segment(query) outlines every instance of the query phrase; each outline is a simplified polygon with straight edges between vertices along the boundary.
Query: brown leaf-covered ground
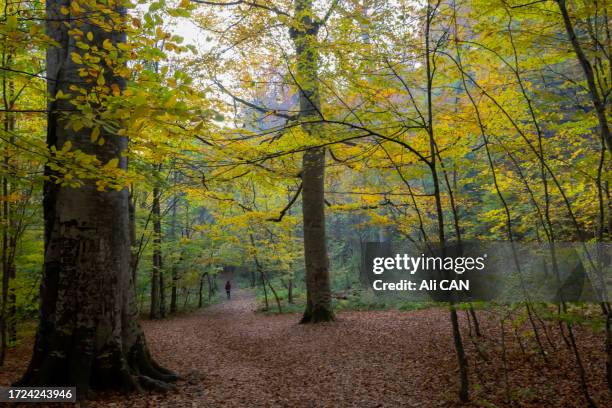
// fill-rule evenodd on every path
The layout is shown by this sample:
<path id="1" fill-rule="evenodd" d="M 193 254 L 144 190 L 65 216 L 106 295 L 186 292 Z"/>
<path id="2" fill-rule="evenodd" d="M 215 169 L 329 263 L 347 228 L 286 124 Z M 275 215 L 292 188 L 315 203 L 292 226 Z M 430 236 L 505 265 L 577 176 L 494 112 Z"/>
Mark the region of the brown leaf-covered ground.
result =
<path id="1" fill-rule="evenodd" d="M 239 291 L 232 300 L 194 313 L 166 320 L 143 322 L 152 352 L 159 362 L 183 375 L 176 392 L 121 395 L 117 394 L 100 394 L 89 406 L 112 407 L 353 407 L 457 407 L 457 369 L 447 309 L 432 309 L 409 312 L 389 311 L 339 313 L 337 322 L 317 325 L 298 325 L 299 315 L 267 315 L 254 313 L 254 300 L 248 291 Z M 563 342 L 556 326 L 548 328 L 549 341 L 540 333 L 548 353 L 548 366 L 538 353 L 533 339 L 523 334 L 520 344 L 510 325 L 506 325 L 507 361 L 507 388 L 504 373 L 501 352 L 499 321 L 492 312 L 478 312 L 484 338 L 471 337 L 465 329 L 464 336 L 470 363 L 472 406 L 494 407 L 517 406 L 550 407 L 586 407 L 577 379 L 574 359 Z M 578 342 L 588 377 L 589 391 L 600 407 L 612 407 L 612 396 L 604 384 L 603 335 L 577 329 Z M 24 370 L 31 344 L 26 343 L 11 352 L 6 368 L 0 374 L 0 384 L 7 384 Z M 462 313 L 462 325 L 467 328 L 467 323 Z"/>

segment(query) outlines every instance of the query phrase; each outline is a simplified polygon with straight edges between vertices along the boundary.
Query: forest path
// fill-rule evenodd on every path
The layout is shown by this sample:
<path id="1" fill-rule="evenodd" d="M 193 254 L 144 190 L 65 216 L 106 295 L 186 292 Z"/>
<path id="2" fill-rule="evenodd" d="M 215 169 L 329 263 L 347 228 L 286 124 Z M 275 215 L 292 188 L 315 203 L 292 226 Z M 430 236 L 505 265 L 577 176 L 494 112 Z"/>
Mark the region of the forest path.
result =
<path id="1" fill-rule="evenodd" d="M 455 398 L 454 373 L 440 373 L 432 362 L 434 358 L 442 364 L 454 365 L 448 317 L 436 310 L 401 313 L 396 311 L 382 312 L 344 312 L 336 322 L 316 325 L 298 325 L 298 314 L 268 315 L 254 312 L 256 307 L 254 296 L 249 290 L 233 290 L 232 299 L 191 314 L 164 320 L 142 322 L 153 354 L 164 365 L 185 377 L 178 385 L 179 393 L 133 396 L 128 403 L 119 396 L 104 400 L 104 406 L 183 406 L 238 407 L 283 406 L 289 407 L 348 406 L 370 407 L 383 406 L 419 407 L 448 406 Z M 431 394 L 436 394 L 438 402 L 432 405 Z M 429 341 L 435 337 L 441 337 L 439 342 Z M 443 396 L 440 392 L 448 394 L 448 400 Z M 435 387 L 447 387 L 441 391 Z"/>

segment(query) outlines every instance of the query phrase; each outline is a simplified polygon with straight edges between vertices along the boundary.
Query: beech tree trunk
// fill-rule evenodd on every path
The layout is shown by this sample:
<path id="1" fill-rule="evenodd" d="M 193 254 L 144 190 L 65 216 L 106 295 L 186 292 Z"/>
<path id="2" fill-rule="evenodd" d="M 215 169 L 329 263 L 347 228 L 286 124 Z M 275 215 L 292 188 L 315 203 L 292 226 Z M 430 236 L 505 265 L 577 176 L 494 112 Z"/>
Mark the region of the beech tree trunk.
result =
<path id="1" fill-rule="evenodd" d="M 302 186 L 302 202 L 306 275 L 307 302 L 301 323 L 313 323 L 334 320 L 331 302 L 331 293 L 329 273 L 329 262 L 326 245 L 324 196 L 325 148 L 311 148 L 303 154 Z M 320 101 L 318 77 L 317 35 L 320 23 L 313 21 L 313 0 L 294 0 L 296 24 L 290 31 L 295 46 L 297 61 L 296 77 L 299 87 L 300 119 L 305 122 L 320 119 Z M 302 127 L 308 134 L 315 134 L 321 127 L 303 122 Z"/>
<path id="2" fill-rule="evenodd" d="M 99 191 L 94 181 L 88 180 L 79 188 L 63 187 L 53 181 L 57 174 L 49 166 L 44 170 L 49 179 L 44 186 L 45 254 L 41 292 L 40 319 L 32 357 L 27 371 L 17 385 L 24 386 L 50 386 L 69 385 L 77 387 L 77 399 L 87 398 L 90 389 L 106 388 L 128 390 L 141 387 L 166 389 L 170 387 L 167 382 L 177 379 L 176 375 L 156 364 L 150 356 L 138 318 L 133 276 L 130 269 L 130 243 L 128 189 Z M 101 19 L 97 9 L 64 16 L 59 7 L 70 9 L 70 0 L 50 0 L 46 2 L 47 18 L 47 34 L 59 44 L 47 50 L 48 93 L 53 97 L 59 90 L 68 95 L 72 93 L 70 86 L 92 87 L 94 82 L 88 83 L 79 77 L 79 65 L 71 57 L 71 53 L 82 53 L 68 31 L 77 28 L 85 33 L 92 32 L 95 43 L 101 50 L 103 41 L 108 40 L 115 44 L 125 41 L 125 34 L 118 31 L 105 31 L 86 18 L 89 13 Z M 50 102 L 47 135 L 47 145 L 58 149 L 70 142 L 73 148 L 94 155 L 103 163 L 117 158 L 122 169 L 128 164 L 121 153 L 126 149 L 127 139 L 102 130 L 101 135 L 107 142 L 101 146 L 90 141 L 91 129 L 73 130 L 59 111 L 74 108 L 67 99 Z M 125 81 L 112 75 L 102 59 L 106 83 L 125 88 Z M 124 17 L 126 13 L 122 6 L 111 1 L 107 5 L 117 14 L 112 17 Z"/>

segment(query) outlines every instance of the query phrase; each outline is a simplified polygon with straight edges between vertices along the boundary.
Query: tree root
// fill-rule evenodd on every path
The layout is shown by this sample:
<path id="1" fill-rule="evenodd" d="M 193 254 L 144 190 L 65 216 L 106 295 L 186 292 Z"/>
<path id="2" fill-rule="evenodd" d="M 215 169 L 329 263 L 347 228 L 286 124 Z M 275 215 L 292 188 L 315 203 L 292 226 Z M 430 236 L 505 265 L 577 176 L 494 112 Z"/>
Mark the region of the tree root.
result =
<path id="1" fill-rule="evenodd" d="M 335 320 L 335 318 L 332 310 L 324 307 L 318 307 L 314 308 L 310 307 L 307 307 L 301 320 L 299 324 L 305 324 L 326 322 L 330 322 Z"/>
<path id="2" fill-rule="evenodd" d="M 147 390 L 161 392 L 166 393 L 164 392 L 174 391 L 177 389 L 175 385 L 168 382 L 159 380 L 149 377 L 145 375 L 139 375 L 137 378 L 139 383 L 142 388 Z"/>
<path id="3" fill-rule="evenodd" d="M 151 357 L 143 337 L 140 337 L 132 347 L 129 353 L 125 354 L 120 344 L 114 343 L 99 351 L 97 357 L 89 364 L 76 365 L 71 363 L 71 359 L 88 357 L 71 349 L 60 349 L 53 352 L 41 353 L 41 349 L 35 349 L 36 355 L 28 371 L 17 384 L 21 386 L 77 386 L 77 400 L 83 401 L 94 397 L 92 390 L 115 390 L 124 392 L 148 390 L 162 392 L 166 392 L 176 390 L 176 386 L 171 383 L 180 379 L 179 375 L 161 366 Z M 81 382 L 75 382 L 75 378 L 83 378 Z"/>

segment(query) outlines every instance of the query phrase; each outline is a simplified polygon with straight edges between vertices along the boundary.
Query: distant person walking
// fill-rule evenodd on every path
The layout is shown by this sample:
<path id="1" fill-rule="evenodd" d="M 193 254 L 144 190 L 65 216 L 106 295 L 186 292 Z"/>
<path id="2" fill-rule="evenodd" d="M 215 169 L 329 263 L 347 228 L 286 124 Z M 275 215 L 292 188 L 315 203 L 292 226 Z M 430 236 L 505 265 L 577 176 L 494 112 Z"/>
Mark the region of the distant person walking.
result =
<path id="1" fill-rule="evenodd" d="M 229 280 L 228 280 L 225 285 L 225 290 L 227 295 L 227 299 L 229 300 L 231 296 L 231 284 Z"/>

